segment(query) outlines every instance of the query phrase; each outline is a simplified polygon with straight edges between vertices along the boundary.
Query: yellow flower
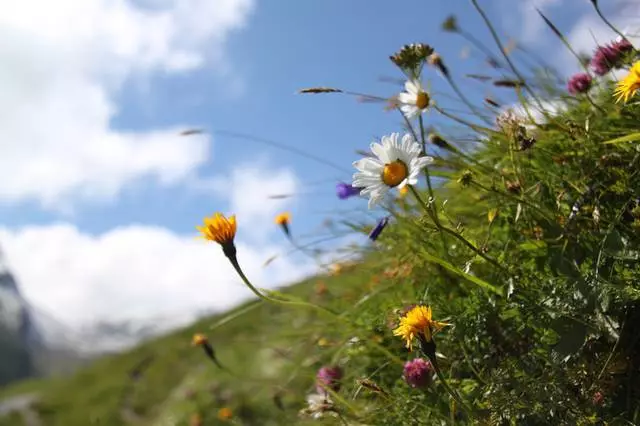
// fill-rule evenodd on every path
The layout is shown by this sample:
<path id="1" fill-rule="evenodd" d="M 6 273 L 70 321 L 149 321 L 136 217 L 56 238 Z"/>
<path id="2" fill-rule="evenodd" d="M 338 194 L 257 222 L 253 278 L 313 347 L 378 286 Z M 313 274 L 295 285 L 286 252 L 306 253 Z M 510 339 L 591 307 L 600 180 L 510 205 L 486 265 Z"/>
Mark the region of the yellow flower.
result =
<path id="1" fill-rule="evenodd" d="M 636 61 L 633 65 L 629 73 L 625 78 L 618 82 L 614 94 L 617 98 L 616 102 L 620 102 L 622 99 L 626 103 L 636 92 L 640 87 L 640 61 Z"/>
<path id="2" fill-rule="evenodd" d="M 286 225 L 290 223 L 291 221 L 291 217 L 290 213 L 286 212 L 280 214 L 276 216 L 275 221 L 276 224 L 281 225 Z"/>
<path id="3" fill-rule="evenodd" d="M 215 213 L 213 216 L 204 218 L 204 226 L 197 226 L 196 228 L 202 233 L 202 237 L 208 240 L 217 242 L 223 246 L 233 245 L 233 241 L 235 237 L 237 227 L 235 214 L 231 216 L 227 219 L 222 213 Z"/>
<path id="4" fill-rule="evenodd" d="M 207 337 L 203 334 L 197 333 L 196 335 L 195 333 L 192 339 L 192 345 L 195 346 L 200 346 L 207 343 L 208 341 Z"/>
<path id="5" fill-rule="evenodd" d="M 233 413 L 231 409 L 227 407 L 222 407 L 218 412 L 218 419 L 222 421 L 228 420 L 232 418 L 233 417 Z"/>
<path id="6" fill-rule="evenodd" d="M 404 197 L 408 194 L 409 190 L 409 188 L 408 186 L 404 186 L 398 190 L 400 197 Z"/>
<path id="7" fill-rule="evenodd" d="M 411 349 L 414 338 L 423 334 L 427 342 L 431 341 L 433 335 L 449 324 L 442 322 L 432 320 L 432 311 L 430 306 L 417 305 L 413 308 L 400 319 L 400 324 L 393 332 L 394 335 L 403 338 L 406 342 L 407 348 Z"/>

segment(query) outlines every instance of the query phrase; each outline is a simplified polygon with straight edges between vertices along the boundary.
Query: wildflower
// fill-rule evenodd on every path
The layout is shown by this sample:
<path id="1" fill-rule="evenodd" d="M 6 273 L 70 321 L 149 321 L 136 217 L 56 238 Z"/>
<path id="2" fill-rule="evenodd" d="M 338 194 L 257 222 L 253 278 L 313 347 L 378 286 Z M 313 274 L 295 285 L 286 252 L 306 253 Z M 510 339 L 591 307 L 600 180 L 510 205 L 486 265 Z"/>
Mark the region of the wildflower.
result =
<path id="1" fill-rule="evenodd" d="M 390 57 L 390 60 L 404 72 L 410 75 L 417 75 L 421 66 L 429 55 L 433 52 L 433 48 L 427 44 L 419 43 L 404 45 L 399 51 Z"/>
<path id="2" fill-rule="evenodd" d="M 307 401 L 308 407 L 300 411 L 299 415 L 310 415 L 312 418 L 317 419 L 322 418 L 325 414 L 330 413 L 335 413 L 334 402 L 324 393 L 321 394 L 311 394 L 307 396 Z"/>
<path id="3" fill-rule="evenodd" d="M 342 200 L 349 198 L 355 195 L 359 195 L 362 188 L 353 187 L 355 186 L 342 182 L 341 182 L 336 185 L 336 190 L 338 198 Z"/>
<path id="4" fill-rule="evenodd" d="M 408 119 L 412 119 L 418 116 L 428 108 L 430 101 L 430 97 L 422 87 L 421 83 L 415 79 L 410 79 L 405 82 L 405 91 L 398 94 L 397 99 L 400 104 L 400 108 L 403 113 Z"/>
<path id="5" fill-rule="evenodd" d="M 449 324 L 433 320 L 431 307 L 422 305 L 417 305 L 407 312 L 400 320 L 400 324 L 393 332 L 394 335 L 400 337 L 405 340 L 407 348 L 411 350 L 414 338 L 424 338 L 426 342 L 431 342 L 433 335 Z"/>
<path id="6" fill-rule="evenodd" d="M 222 421 L 230 420 L 233 416 L 233 413 L 231 409 L 227 407 L 224 407 L 218 410 L 218 419 Z"/>
<path id="7" fill-rule="evenodd" d="M 380 219 L 375 228 L 370 232 L 369 236 L 368 236 L 371 241 L 376 241 L 379 236 L 384 229 L 387 225 L 389 221 L 389 216 L 387 216 L 381 219 Z"/>
<path id="8" fill-rule="evenodd" d="M 197 226 L 196 228 L 202 233 L 202 237 L 210 241 L 214 241 L 221 245 L 224 253 L 228 258 L 235 257 L 236 251 L 234 240 L 237 227 L 235 215 L 230 216 L 228 219 L 220 213 L 216 213 L 211 217 L 205 217 L 204 222 L 204 226 Z"/>
<path id="9" fill-rule="evenodd" d="M 290 230 L 289 225 L 291 221 L 291 217 L 290 213 L 286 212 L 280 214 L 276 216 L 275 221 L 276 224 L 281 226 L 283 230 L 287 237 L 290 237 Z"/>
<path id="10" fill-rule="evenodd" d="M 590 65 L 596 75 L 603 76 L 615 68 L 619 68 L 621 64 L 619 63 L 626 53 L 632 51 L 633 47 L 629 41 L 625 39 L 615 41 L 609 45 L 599 46 L 596 50 L 591 60 Z"/>
<path id="11" fill-rule="evenodd" d="M 431 384 L 434 371 L 433 367 L 430 361 L 422 358 L 416 358 L 405 363 L 403 371 L 403 376 L 406 382 L 413 388 L 423 388 L 427 387 Z"/>
<path id="12" fill-rule="evenodd" d="M 210 358 L 219 368 L 224 369 L 224 368 L 219 362 L 215 354 L 214 350 L 207 337 L 202 334 L 198 333 L 193 336 L 192 341 L 192 346 L 201 346 L 208 358 Z"/>
<path id="13" fill-rule="evenodd" d="M 319 394 L 326 393 L 328 389 L 330 389 L 336 392 L 340 390 L 340 381 L 343 376 L 343 372 L 341 368 L 337 366 L 325 366 L 318 370 L 316 377 L 316 389 Z"/>
<path id="14" fill-rule="evenodd" d="M 450 32 L 458 32 L 461 30 L 460 29 L 457 24 L 457 19 L 455 15 L 449 15 L 442 24 L 441 26 L 443 31 Z"/>
<path id="15" fill-rule="evenodd" d="M 376 143 L 371 143 L 371 150 L 377 158 L 364 158 L 353 163 L 358 172 L 353 175 L 353 185 L 362 188 L 361 195 L 369 195 L 369 209 L 379 202 L 390 188 L 397 187 L 401 188 L 407 185 L 413 185 L 417 183 L 420 171 L 427 165 L 433 162 L 433 157 L 421 156 L 422 148 L 409 134 L 403 135 L 402 142 L 398 142 L 398 132 L 382 138 L 382 144 Z"/>
<path id="16" fill-rule="evenodd" d="M 408 186 L 404 186 L 398 189 L 398 190 L 400 197 L 401 197 L 405 198 L 409 191 Z"/>
<path id="17" fill-rule="evenodd" d="M 598 391 L 596 391 L 593 396 L 592 399 L 592 403 L 597 406 L 599 406 L 603 405 L 604 400 L 604 396 L 602 392 Z"/>
<path id="18" fill-rule="evenodd" d="M 585 73 L 579 73 L 573 76 L 572 76 L 568 83 L 567 89 L 570 94 L 575 95 L 588 92 L 591 86 L 592 82 L 591 76 Z"/>
<path id="19" fill-rule="evenodd" d="M 449 71 L 447 67 L 445 65 L 440 55 L 434 52 L 427 59 L 428 64 L 438 69 L 445 77 L 449 77 Z"/>
<path id="20" fill-rule="evenodd" d="M 636 61 L 633 65 L 628 75 L 618 82 L 614 94 L 617 98 L 616 102 L 620 102 L 622 99 L 626 103 L 636 92 L 640 87 L 640 61 Z"/>
<path id="21" fill-rule="evenodd" d="M 430 133 L 428 136 L 428 141 L 433 144 L 441 148 L 445 149 L 449 149 L 451 147 L 450 146 L 446 140 L 439 135 L 435 133 Z"/>

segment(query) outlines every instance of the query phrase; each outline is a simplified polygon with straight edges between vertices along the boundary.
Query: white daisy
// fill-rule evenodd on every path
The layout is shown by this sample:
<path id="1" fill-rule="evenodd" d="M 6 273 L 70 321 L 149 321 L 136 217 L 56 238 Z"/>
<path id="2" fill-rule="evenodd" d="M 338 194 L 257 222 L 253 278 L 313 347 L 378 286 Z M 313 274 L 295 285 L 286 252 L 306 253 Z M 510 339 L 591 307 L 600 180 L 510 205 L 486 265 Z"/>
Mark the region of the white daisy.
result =
<path id="1" fill-rule="evenodd" d="M 422 148 L 408 133 L 404 135 L 401 142 L 398 142 L 398 132 L 390 135 L 382 137 L 382 144 L 376 143 L 371 143 L 371 150 L 377 158 L 367 157 L 353 163 L 354 167 L 358 170 L 353 176 L 353 186 L 362 188 L 361 195 L 369 195 L 369 208 L 371 208 L 382 199 L 389 189 L 395 187 L 402 188 L 406 185 L 413 185 L 417 183 L 420 171 L 427 165 L 433 162 L 433 157 L 421 156 Z"/>
<path id="2" fill-rule="evenodd" d="M 397 95 L 397 99 L 400 105 L 400 109 L 405 116 L 409 119 L 412 119 L 418 116 L 428 108 L 430 101 L 430 97 L 422 87 L 420 81 L 412 79 L 405 82 L 405 91 Z"/>

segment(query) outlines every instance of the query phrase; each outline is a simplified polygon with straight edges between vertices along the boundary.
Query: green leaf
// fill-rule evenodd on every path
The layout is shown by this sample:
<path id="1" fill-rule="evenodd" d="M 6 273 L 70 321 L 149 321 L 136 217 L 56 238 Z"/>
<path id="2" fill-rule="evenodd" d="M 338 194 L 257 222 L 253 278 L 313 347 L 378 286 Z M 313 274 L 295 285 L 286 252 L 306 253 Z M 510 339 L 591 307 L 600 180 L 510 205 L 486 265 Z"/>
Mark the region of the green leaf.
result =
<path id="1" fill-rule="evenodd" d="M 605 142 L 602 143 L 604 144 L 615 144 L 629 142 L 640 140 L 640 132 L 635 132 L 637 133 L 632 133 L 628 135 L 610 140 Z"/>
<path id="2" fill-rule="evenodd" d="M 607 236 L 604 242 L 604 247 L 607 251 L 614 252 L 618 252 L 622 250 L 625 246 L 621 236 L 618 231 L 614 229 Z"/>

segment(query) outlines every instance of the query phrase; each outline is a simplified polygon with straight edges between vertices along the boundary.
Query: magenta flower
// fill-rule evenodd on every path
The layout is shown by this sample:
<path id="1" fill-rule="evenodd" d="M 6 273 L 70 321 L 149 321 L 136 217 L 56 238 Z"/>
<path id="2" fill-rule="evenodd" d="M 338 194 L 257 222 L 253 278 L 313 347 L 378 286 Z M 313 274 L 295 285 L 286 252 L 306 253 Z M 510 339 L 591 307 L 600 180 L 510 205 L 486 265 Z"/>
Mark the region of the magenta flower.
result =
<path id="1" fill-rule="evenodd" d="M 330 389 L 336 392 L 340 390 L 340 381 L 343 376 L 343 372 L 341 368 L 337 366 L 326 366 L 319 369 L 316 376 L 316 388 L 318 393 L 322 394 L 326 393 L 328 389 Z"/>
<path id="2" fill-rule="evenodd" d="M 567 87 L 569 94 L 575 95 L 587 92 L 591 87 L 592 81 L 592 77 L 585 73 L 578 73 L 571 77 L 568 83 Z"/>
<path id="3" fill-rule="evenodd" d="M 361 188 L 355 187 L 349 184 L 341 182 L 336 185 L 337 196 L 342 200 L 349 198 L 356 195 L 360 195 Z"/>
<path id="4" fill-rule="evenodd" d="M 611 70 L 620 66 L 620 61 L 625 54 L 633 49 L 633 45 L 626 39 L 621 39 L 623 40 L 616 41 L 610 44 L 598 47 L 593 56 L 590 64 L 595 74 L 602 76 L 611 71 Z"/>
<path id="5" fill-rule="evenodd" d="M 422 358 L 416 358 L 405 363 L 403 374 L 405 380 L 412 388 L 423 388 L 427 387 L 431 384 L 434 371 L 433 367 L 430 361 Z"/>

